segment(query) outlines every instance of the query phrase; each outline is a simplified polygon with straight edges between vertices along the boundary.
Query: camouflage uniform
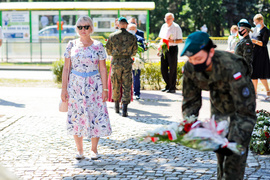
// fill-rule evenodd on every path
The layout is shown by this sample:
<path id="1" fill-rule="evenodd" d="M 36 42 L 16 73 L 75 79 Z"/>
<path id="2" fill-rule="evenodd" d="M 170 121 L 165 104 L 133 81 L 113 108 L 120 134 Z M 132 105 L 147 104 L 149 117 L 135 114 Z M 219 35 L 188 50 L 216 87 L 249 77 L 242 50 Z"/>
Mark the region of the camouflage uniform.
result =
<path id="1" fill-rule="evenodd" d="M 228 136 L 228 141 L 234 141 L 243 146 L 246 150 L 245 154 L 241 156 L 234 154 L 230 156 L 226 156 L 217 153 L 218 163 L 218 179 L 223 179 L 234 180 L 243 179 L 245 170 L 246 160 L 248 152 L 248 147 L 253 129 L 256 122 L 256 117 L 255 108 L 256 104 L 255 97 L 255 92 L 250 78 L 247 74 L 247 67 L 243 58 L 228 52 L 220 51 L 216 51 L 212 59 L 212 72 L 195 72 L 192 64 L 188 62 L 184 65 L 183 88 L 183 98 L 184 96 L 182 107 L 183 117 L 194 115 L 198 116 L 202 102 L 201 91 L 204 90 L 210 91 L 211 114 L 215 114 L 217 121 L 219 117 L 230 116 L 230 124 Z"/>
<path id="2" fill-rule="evenodd" d="M 112 99 L 114 99 L 114 101 L 118 101 L 120 98 L 120 88 L 122 84 L 123 91 L 122 100 L 123 104 L 129 104 L 131 99 L 132 76 L 132 65 L 133 61 L 131 57 L 132 56 L 136 55 L 137 50 L 138 48 L 137 41 L 136 37 L 127 31 L 125 31 L 127 30 L 123 28 L 111 34 L 108 39 L 106 46 L 106 50 L 108 55 L 112 55 L 113 57 L 111 64 L 112 71 L 111 72 L 112 92 Z"/>
<path id="3" fill-rule="evenodd" d="M 238 42 L 235 48 L 235 54 L 238 55 L 242 56 L 247 62 L 248 66 L 248 71 L 249 71 L 248 73 L 250 77 L 253 71 L 252 63 L 253 59 L 253 44 L 248 34 L 247 36 L 240 40 L 242 41 Z"/>

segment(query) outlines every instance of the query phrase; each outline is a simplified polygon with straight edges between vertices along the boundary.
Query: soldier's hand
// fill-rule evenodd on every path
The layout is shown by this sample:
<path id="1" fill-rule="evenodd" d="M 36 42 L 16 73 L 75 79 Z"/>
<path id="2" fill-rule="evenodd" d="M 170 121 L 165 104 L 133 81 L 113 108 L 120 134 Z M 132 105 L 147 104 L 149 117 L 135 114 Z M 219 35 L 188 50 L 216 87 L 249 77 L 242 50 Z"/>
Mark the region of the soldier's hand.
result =
<path id="1" fill-rule="evenodd" d="M 214 152 L 227 156 L 229 156 L 233 154 L 233 152 L 229 149 L 227 147 L 223 148 L 219 147 L 218 149 L 214 151 Z"/>
<path id="2" fill-rule="evenodd" d="M 159 56 L 160 58 L 161 55 L 159 51 L 157 54 L 157 56 Z"/>

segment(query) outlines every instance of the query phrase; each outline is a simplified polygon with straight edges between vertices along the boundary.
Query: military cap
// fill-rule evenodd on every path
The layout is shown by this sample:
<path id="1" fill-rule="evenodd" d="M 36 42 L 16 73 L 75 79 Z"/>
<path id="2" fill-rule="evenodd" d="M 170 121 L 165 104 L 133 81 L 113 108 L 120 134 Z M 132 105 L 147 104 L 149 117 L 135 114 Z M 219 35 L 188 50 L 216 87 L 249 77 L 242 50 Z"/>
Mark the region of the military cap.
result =
<path id="1" fill-rule="evenodd" d="M 124 17 L 119 17 L 118 21 L 121 22 L 126 22 L 128 25 L 128 22 L 126 18 Z"/>
<path id="2" fill-rule="evenodd" d="M 183 49 L 181 55 L 182 56 L 186 55 L 187 56 L 192 56 L 199 52 L 201 50 L 206 46 L 210 39 L 208 34 L 204 32 L 200 31 L 196 31 L 198 32 L 193 32 L 193 33 L 189 35 L 185 42 L 184 48 Z"/>
<path id="3" fill-rule="evenodd" d="M 251 29 L 251 26 L 249 22 L 245 19 L 241 19 L 238 23 L 238 25 L 237 23 L 238 27 L 246 27 Z"/>

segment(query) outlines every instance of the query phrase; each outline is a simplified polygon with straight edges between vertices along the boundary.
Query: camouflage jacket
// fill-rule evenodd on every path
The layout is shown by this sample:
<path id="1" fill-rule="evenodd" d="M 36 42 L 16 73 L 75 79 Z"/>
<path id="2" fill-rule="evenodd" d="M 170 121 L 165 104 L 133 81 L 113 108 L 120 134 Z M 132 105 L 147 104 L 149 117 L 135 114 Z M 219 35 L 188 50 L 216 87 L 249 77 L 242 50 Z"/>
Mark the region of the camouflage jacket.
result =
<path id="1" fill-rule="evenodd" d="M 210 91 L 211 113 L 218 116 L 233 116 L 237 123 L 239 123 L 238 129 L 244 129 L 247 133 L 251 133 L 256 122 L 256 117 L 255 108 L 256 104 L 254 87 L 250 79 L 246 74 L 247 68 L 242 57 L 233 54 L 228 52 L 216 50 L 214 55 L 212 58 L 212 72 L 195 72 L 192 64 L 188 62 L 184 65 L 183 82 L 183 99 L 182 108 L 183 118 L 192 115 L 198 116 L 202 101 L 201 91 L 204 90 Z"/>
<path id="2" fill-rule="evenodd" d="M 250 77 L 253 71 L 252 63 L 253 61 L 253 44 L 249 36 L 247 36 L 245 37 L 238 42 L 235 48 L 235 54 L 243 57 L 246 61 L 248 65 L 248 73 Z"/>
<path id="3" fill-rule="evenodd" d="M 106 44 L 106 48 L 107 54 L 113 56 L 113 62 L 116 63 L 120 61 L 130 61 L 132 64 L 133 60 L 131 58 L 131 56 L 135 56 L 137 52 L 138 49 L 137 40 L 136 36 L 128 32 L 126 29 L 123 28 L 111 34 L 110 35 Z"/>

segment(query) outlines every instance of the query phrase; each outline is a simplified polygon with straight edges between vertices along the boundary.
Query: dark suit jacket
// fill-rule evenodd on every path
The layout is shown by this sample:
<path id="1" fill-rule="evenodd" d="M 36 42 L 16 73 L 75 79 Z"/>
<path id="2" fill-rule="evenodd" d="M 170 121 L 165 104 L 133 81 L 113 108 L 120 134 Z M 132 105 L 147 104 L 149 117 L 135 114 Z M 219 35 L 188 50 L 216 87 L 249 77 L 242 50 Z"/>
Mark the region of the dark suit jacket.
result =
<path id="1" fill-rule="evenodd" d="M 144 37 L 144 32 L 141 30 L 137 29 L 137 32 L 135 34 L 142 37 L 143 39 Z"/>

